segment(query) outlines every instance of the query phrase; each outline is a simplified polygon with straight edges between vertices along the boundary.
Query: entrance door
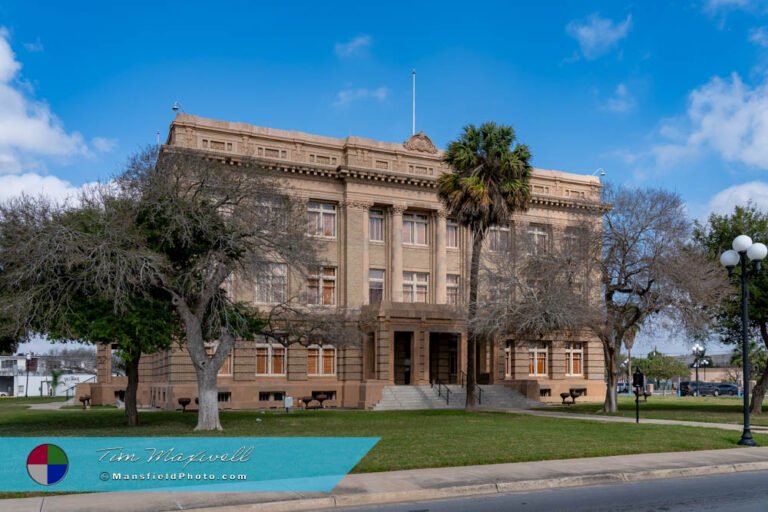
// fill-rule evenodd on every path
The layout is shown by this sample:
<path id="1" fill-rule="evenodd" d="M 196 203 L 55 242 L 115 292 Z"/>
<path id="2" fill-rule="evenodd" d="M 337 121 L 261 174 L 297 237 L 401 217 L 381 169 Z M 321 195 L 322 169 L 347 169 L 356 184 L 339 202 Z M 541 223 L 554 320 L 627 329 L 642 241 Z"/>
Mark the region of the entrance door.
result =
<path id="1" fill-rule="evenodd" d="M 410 385 L 412 382 L 412 371 L 413 367 L 412 352 L 412 348 L 413 332 L 395 332 L 394 339 L 394 370 L 395 384 L 402 385 Z"/>
<path id="2" fill-rule="evenodd" d="M 430 363 L 430 381 L 435 381 L 439 379 L 442 383 L 458 383 L 458 335 L 451 333 L 430 333 L 429 343 Z"/>

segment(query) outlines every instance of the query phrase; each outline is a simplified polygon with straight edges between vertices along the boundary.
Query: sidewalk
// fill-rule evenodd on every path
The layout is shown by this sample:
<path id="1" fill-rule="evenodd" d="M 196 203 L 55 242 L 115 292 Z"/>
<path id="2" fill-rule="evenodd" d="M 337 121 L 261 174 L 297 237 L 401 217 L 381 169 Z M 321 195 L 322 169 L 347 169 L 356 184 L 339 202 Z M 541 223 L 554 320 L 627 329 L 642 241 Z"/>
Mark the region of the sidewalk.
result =
<path id="1" fill-rule="evenodd" d="M 476 466 L 427 469 L 349 475 L 330 493 L 105 493 L 55 496 L 0 501 L 0 512 L 155 512 L 179 510 L 234 512 L 320 510 L 330 508 L 501 493 L 568 487 L 630 482 L 650 479 L 762 470 L 768 470 L 768 447 L 633 455 Z"/>
<path id="2" fill-rule="evenodd" d="M 498 412 L 505 412 L 519 414 L 581 420 L 626 423 L 635 423 L 635 417 L 610 416 L 589 414 L 570 413 L 552 412 L 540 410 L 518 409 L 486 409 Z M 713 428 L 738 431 L 742 431 L 743 427 L 741 424 L 718 423 L 710 422 L 656 419 L 643 418 L 641 409 L 640 419 L 640 423 L 646 424 L 673 425 L 694 427 Z M 768 427 L 751 425 L 751 431 L 754 433 L 768 433 Z"/>

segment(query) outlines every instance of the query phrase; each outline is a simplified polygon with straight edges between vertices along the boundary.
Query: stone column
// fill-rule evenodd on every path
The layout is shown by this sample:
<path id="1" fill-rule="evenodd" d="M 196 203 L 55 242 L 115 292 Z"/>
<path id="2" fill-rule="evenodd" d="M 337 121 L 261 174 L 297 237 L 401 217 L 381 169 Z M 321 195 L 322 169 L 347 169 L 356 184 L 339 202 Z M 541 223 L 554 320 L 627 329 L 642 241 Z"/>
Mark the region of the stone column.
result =
<path id="1" fill-rule="evenodd" d="M 403 213 L 407 207 L 403 205 L 398 205 L 391 208 L 392 221 L 391 238 L 391 275 L 389 281 L 391 283 L 390 290 L 391 302 L 402 302 L 403 274 L 402 242 L 403 220 Z"/>
<path id="2" fill-rule="evenodd" d="M 414 361 L 417 366 L 418 381 L 414 382 L 414 384 L 429 384 L 428 359 L 428 337 L 429 333 L 425 330 L 424 322 L 423 321 L 418 330 L 414 333 L 418 340 L 418 357 Z"/>
<path id="3" fill-rule="evenodd" d="M 111 383 L 112 379 L 112 352 L 110 343 L 103 343 L 101 342 L 96 344 L 97 348 L 96 363 L 97 377 L 96 382 L 101 383 Z"/>
<path id="4" fill-rule="evenodd" d="M 355 308 L 367 303 L 368 259 L 368 213 L 371 203 L 360 201 L 349 201 L 344 202 L 345 226 L 345 244 L 342 246 L 344 250 L 344 265 L 341 270 L 345 277 L 343 294 L 346 298 L 345 306 Z M 360 293 L 361 288 L 365 293 Z"/>
<path id="5" fill-rule="evenodd" d="M 369 240 L 370 236 L 369 231 L 369 210 L 372 205 L 368 204 L 363 210 L 362 223 L 362 239 L 360 259 L 362 267 L 363 276 L 363 284 L 360 288 L 362 296 L 360 298 L 362 304 L 369 304 L 369 271 L 370 267 L 369 256 Z M 352 260 L 348 259 L 348 266 Z"/>
<path id="6" fill-rule="evenodd" d="M 435 253 L 434 277 L 435 289 L 435 302 L 438 304 L 447 304 L 447 287 L 446 264 L 446 215 L 441 211 L 436 213 L 436 229 L 435 244 L 436 248 Z"/>

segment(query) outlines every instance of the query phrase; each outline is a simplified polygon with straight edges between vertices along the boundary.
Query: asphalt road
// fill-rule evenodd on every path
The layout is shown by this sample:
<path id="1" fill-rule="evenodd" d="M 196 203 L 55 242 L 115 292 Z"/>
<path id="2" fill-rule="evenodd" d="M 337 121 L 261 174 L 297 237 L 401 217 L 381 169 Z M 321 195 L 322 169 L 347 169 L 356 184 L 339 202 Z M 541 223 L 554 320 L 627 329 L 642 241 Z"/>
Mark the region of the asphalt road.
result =
<path id="1" fill-rule="evenodd" d="M 341 509 L 350 511 L 403 512 L 492 512 L 500 511 L 547 512 L 651 511 L 678 512 L 686 511 L 768 512 L 768 471 L 759 471 L 691 478 L 656 480 L 626 484 L 562 489 L 525 493 L 503 494 L 437 501 L 405 503 L 372 507 Z"/>

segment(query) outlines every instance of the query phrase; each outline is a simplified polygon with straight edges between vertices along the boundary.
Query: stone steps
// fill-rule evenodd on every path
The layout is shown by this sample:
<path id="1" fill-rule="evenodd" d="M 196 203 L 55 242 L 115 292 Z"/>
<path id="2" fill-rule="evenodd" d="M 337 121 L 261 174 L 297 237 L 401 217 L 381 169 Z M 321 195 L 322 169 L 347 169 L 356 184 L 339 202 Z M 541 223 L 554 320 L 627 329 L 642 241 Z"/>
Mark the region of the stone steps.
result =
<path id="1" fill-rule="evenodd" d="M 448 404 L 444 395 L 438 397 L 437 388 L 426 385 L 412 386 L 387 386 L 383 389 L 382 398 L 372 409 L 376 411 L 383 410 L 412 410 L 435 409 L 463 409 L 466 401 L 466 390 L 459 385 L 449 385 L 450 394 Z M 530 401 L 513 390 L 503 385 L 484 385 L 479 387 L 483 390 L 482 401 L 478 408 L 500 409 L 517 408 L 528 408 L 540 404 Z"/>

